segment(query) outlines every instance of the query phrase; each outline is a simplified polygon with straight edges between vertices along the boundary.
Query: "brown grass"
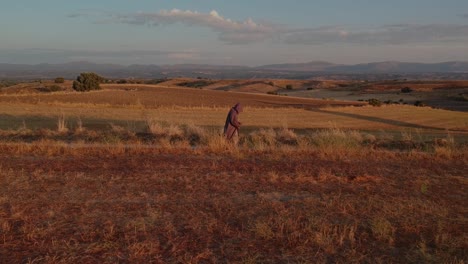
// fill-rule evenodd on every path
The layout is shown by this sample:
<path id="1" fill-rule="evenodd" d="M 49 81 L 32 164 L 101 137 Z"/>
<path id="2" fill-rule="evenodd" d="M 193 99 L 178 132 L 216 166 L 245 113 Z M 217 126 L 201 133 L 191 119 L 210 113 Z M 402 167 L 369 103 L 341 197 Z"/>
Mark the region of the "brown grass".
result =
<path id="1" fill-rule="evenodd" d="M 52 104 L 57 103 L 65 104 L 69 103 L 73 104 L 108 105 L 125 107 L 130 106 L 137 106 L 151 108 L 180 106 L 185 107 L 228 107 L 240 102 L 253 107 L 273 107 L 304 106 L 317 107 L 327 105 L 363 105 L 366 103 L 358 102 L 336 101 L 331 102 L 322 100 L 268 95 L 264 94 L 242 93 L 226 94 L 230 92 L 222 91 L 203 90 L 191 88 L 171 87 L 156 85 L 127 85 L 105 84 L 102 90 L 84 93 L 76 92 L 39 93 L 19 94 L 5 94 L 0 96 L 0 102 L 4 103 L 8 102 L 33 104 L 42 103 Z"/>
<path id="2" fill-rule="evenodd" d="M 468 125 L 465 113 L 403 106 L 324 108 L 325 101 L 191 89 L 138 86 L 109 86 L 103 91 L 82 94 L 65 92 L 43 95 L 0 95 L 0 175 L 0 263 L 467 263 L 466 216 L 468 151 L 465 141 L 459 139 L 465 137 Z M 226 142 L 220 132 L 230 106 L 238 100 L 247 105 L 240 118 L 243 123 L 239 146 Z M 435 138 L 426 138 L 430 132 Z"/>
<path id="3" fill-rule="evenodd" d="M 221 263 L 227 262 L 296 263 L 360 263 L 364 262 L 399 263 L 466 263 L 466 189 L 468 185 L 465 174 L 468 158 L 466 152 L 446 157 L 418 152 L 400 153 L 383 151 L 339 152 L 322 155 L 321 150 L 254 151 L 165 148 L 129 148 L 121 144 L 107 146 L 55 144 L 49 141 L 31 144 L 0 144 L 0 236 L 0 257 L 2 262 L 61 263 Z"/>

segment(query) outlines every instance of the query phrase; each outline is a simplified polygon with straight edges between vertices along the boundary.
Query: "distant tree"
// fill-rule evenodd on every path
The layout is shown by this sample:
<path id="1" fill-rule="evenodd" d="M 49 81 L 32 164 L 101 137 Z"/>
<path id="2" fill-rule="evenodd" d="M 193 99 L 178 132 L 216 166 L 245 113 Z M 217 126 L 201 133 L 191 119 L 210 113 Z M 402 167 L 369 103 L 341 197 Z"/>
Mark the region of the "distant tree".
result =
<path id="1" fill-rule="evenodd" d="M 81 73 L 73 83 L 73 89 L 77 91 L 86 91 L 97 90 L 101 89 L 100 84 L 101 83 L 105 81 L 105 79 L 95 73 Z"/>
<path id="2" fill-rule="evenodd" d="M 55 78 L 54 82 L 57 83 L 64 83 L 65 81 L 66 80 L 62 77 L 59 77 Z"/>
<path id="3" fill-rule="evenodd" d="M 404 93 L 409 93 L 413 91 L 410 87 L 403 87 L 405 88 L 401 88 L 401 92 Z"/>
<path id="4" fill-rule="evenodd" d="M 287 84 L 285 88 L 288 90 L 292 90 L 293 88 L 291 84 L 288 84 L 288 86 Z"/>

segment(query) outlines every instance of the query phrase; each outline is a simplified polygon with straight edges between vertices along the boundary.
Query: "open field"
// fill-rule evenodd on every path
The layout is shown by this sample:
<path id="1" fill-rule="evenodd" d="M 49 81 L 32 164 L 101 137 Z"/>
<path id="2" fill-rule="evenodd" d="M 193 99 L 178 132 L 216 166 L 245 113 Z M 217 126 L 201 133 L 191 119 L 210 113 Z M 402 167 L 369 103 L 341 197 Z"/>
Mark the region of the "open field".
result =
<path id="1" fill-rule="evenodd" d="M 369 106 L 363 102 L 311 99 L 253 93 L 242 93 L 207 89 L 182 88 L 162 83 L 158 85 L 106 84 L 104 90 L 86 93 L 69 92 L 39 92 L 33 87 L 2 93 L 0 99 L 0 263 L 459 263 L 468 263 L 467 224 L 468 113 L 405 105 Z M 230 107 L 238 101 L 246 106 L 240 117 L 242 125 L 239 146 L 233 146 L 219 135 Z"/>
<path id="2" fill-rule="evenodd" d="M 130 93 L 122 93 L 121 97 L 128 97 L 124 100 L 120 99 L 120 103 L 127 104 L 134 104 L 139 96 L 134 94 L 137 90 L 139 95 L 155 93 L 154 88 L 158 88 L 158 96 L 164 97 L 169 100 L 164 105 L 174 103 L 172 97 L 166 97 L 163 88 L 180 88 L 201 89 L 209 91 L 221 91 L 240 92 L 254 94 L 276 94 L 304 98 L 327 99 L 329 105 L 336 105 L 340 103 L 330 101 L 348 101 L 368 100 L 374 98 L 383 102 L 412 105 L 417 102 L 421 102 L 427 105 L 438 108 L 468 112 L 468 81 L 432 80 L 419 81 L 407 80 L 365 81 L 333 80 L 254 79 L 244 80 L 222 79 L 221 80 L 213 79 L 175 78 L 171 79 L 141 80 L 128 79 L 118 80 L 111 80 L 114 84 L 107 84 L 101 85 L 106 89 L 126 91 Z M 51 88 L 71 91 L 71 81 L 67 81 L 63 84 L 56 85 L 51 81 L 44 80 L 39 82 L 20 83 L 0 89 L 0 94 L 34 94 L 47 93 Z M 192 98 L 194 106 L 206 103 L 207 99 L 211 99 L 209 105 L 216 101 L 217 105 L 223 105 L 226 101 L 225 97 L 215 93 L 206 92 L 203 96 Z M 250 96 L 236 95 L 243 100 L 247 100 L 249 105 L 263 106 L 277 103 L 285 99 L 254 100 Z M 152 104 L 148 97 L 144 97 L 139 103 L 146 104 Z M 186 91 L 182 96 L 192 96 L 194 92 Z M 93 101 L 105 100 L 101 95 Z M 127 84 L 116 84 L 114 82 L 124 82 Z M 409 92 L 402 92 L 402 89 L 409 89 Z M 153 83 L 149 85 L 144 82 Z"/>
<path id="3" fill-rule="evenodd" d="M 381 107 L 366 107 L 336 108 L 342 106 L 362 106 L 368 104 L 363 102 L 313 99 L 250 93 L 239 93 L 153 85 L 112 84 L 104 86 L 104 90 L 85 93 L 68 92 L 46 93 L 6 94 L 0 95 L 0 113 L 5 116 L 4 123 L 0 125 L 0 129 L 13 129 L 24 121 L 28 124 L 28 117 L 37 116 L 53 118 L 63 114 L 69 118 L 100 119 L 105 123 L 119 120 L 124 122 L 143 121 L 149 118 L 172 123 L 195 123 L 202 126 L 223 126 L 224 117 L 229 108 L 237 102 L 241 102 L 247 109 L 243 115 L 244 125 L 254 127 L 286 127 L 295 129 L 316 128 L 327 128 L 331 127 L 372 130 L 379 129 L 394 129 L 417 128 L 440 130 L 467 131 L 468 119 L 466 113 L 426 108 L 418 108 L 400 105 L 389 105 Z M 332 106 L 335 108 L 319 109 Z"/>
<path id="4" fill-rule="evenodd" d="M 75 147 L 45 143 L 28 145 L 0 144 L 0 204 L 1 228 L 0 255 L 3 262 L 20 263 L 286 263 L 463 263 L 467 261 L 466 207 L 468 183 L 466 177 L 467 156 L 465 151 L 449 157 L 415 152 L 401 153 L 382 151 L 334 151 L 326 153 L 320 150 L 299 151 L 295 150 L 267 152 L 166 149 L 128 148 L 122 146 L 94 147 L 90 145 Z"/>

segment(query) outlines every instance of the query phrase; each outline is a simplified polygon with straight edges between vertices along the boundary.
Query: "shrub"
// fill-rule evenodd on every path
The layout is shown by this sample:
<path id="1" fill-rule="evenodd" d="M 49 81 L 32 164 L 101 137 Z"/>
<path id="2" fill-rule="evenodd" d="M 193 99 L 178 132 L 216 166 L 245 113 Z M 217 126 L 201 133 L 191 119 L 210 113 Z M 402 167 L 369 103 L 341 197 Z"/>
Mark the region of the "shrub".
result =
<path id="1" fill-rule="evenodd" d="M 404 93 L 409 93 L 413 91 L 410 87 L 403 87 L 405 88 L 401 88 L 401 92 Z"/>
<path id="2" fill-rule="evenodd" d="M 423 102 L 418 100 L 418 102 L 417 100 L 414 104 L 414 106 L 423 107 L 427 105 Z"/>
<path id="3" fill-rule="evenodd" d="M 324 149 L 330 148 L 335 149 L 351 149 L 359 147 L 364 140 L 361 134 L 357 131 L 347 131 L 336 128 L 332 128 L 334 129 L 329 129 L 318 131 L 313 134 L 311 138 L 311 144 L 319 148 Z"/>
<path id="4" fill-rule="evenodd" d="M 287 84 L 285 88 L 288 90 L 292 90 L 293 89 L 292 85 L 288 84 L 288 86 Z"/>
<path id="5" fill-rule="evenodd" d="M 52 85 L 48 87 L 49 91 L 52 92 L 62 91 L 62 87 L 58 85 Z"/>
<path id="6" fill-rule="evenodd" d="M 369 99 L 366 101 L 370 104 L 369 105 L 373 106 L 377 106 L 377 107 L 382 105 L 382 102 L 380 100 L 373 98 Z"/>
<path id="7" fill-rule="evenodd" d="M 168 81 L 169 80 L 171 80 L 166 78 L 162 78 L 160 79 L 153 79 L 145 81 L 143 82 L 146 84 L 157 84 Z"/>
<path id="8" fill-rule="evenodd" d="M 47 93 L 61 91 L 64 89 L 61 86 L 57 85 L 49 85 L 51 86 L 39 87 L 35 89 L 41 92 Z"/>
<path id="9" fill-rule="evenodd" d="M 65 81 L 66 80 L 62 77 L 59 77 L 55 78 L 54 82 L 57 83 L 64 83 Z"/>
<path id="10" fill-rule="evenodd" d="M 214 82 L 210 81 L 202 80 L 196 80 L 198 81 L 184 82 L 176 84 L 179 86 L 194 88 L 201 88 L 212 84 Z"/>
<path id="11" fill-rule="evenodd" d="M 105 79 L 95 73 L 81 73 L 73 83 L 73 89 L 77 91 L 86 91 L 97 90 L 101 89 L 100 84 L 100 83 L 104 82 Z"/>
<path id="12" fill-rule="evenodd" d="M 9 80 L 0 80 L 0 88 L 2 88 L 12 86 L 17 84 L 17 82 Z"/>

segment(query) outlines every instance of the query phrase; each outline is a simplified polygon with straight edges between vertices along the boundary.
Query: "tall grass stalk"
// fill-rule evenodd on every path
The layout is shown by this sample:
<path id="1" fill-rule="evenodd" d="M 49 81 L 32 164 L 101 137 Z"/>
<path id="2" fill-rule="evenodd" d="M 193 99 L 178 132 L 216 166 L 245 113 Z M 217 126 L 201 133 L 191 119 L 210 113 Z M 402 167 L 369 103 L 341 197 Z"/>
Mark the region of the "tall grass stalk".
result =
<path id="1" fill-rule="evenodd" d="M 58 117 L 57 122 L 57 131 L 60 133 L 64 133 L 68 131 L 67 125 L 66 118 L 64 113 L 63 113 Z"/>

